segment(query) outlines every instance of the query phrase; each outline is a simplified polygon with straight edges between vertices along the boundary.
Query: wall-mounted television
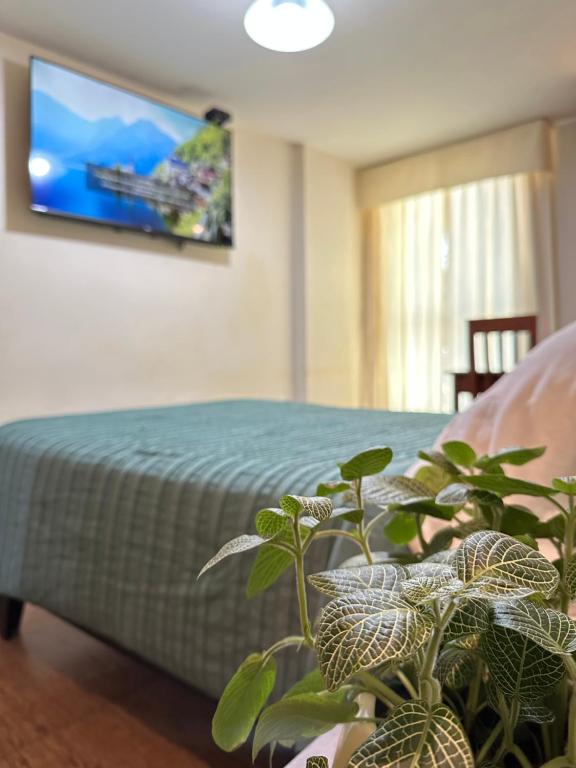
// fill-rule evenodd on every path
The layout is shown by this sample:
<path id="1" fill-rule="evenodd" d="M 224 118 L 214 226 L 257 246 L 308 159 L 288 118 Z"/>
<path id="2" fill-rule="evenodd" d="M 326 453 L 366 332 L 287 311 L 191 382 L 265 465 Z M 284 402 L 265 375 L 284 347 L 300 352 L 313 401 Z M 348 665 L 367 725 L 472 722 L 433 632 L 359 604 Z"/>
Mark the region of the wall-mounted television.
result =
<path id="1" fill-rule="evenodd" d="M 32 210 L 39 212 L 216 245 L 232 245 L 231 141 L 229 132 L 223 128 L 155 101 L 35 57 L 30 62 L 31 110 L 29 168 Z"/>

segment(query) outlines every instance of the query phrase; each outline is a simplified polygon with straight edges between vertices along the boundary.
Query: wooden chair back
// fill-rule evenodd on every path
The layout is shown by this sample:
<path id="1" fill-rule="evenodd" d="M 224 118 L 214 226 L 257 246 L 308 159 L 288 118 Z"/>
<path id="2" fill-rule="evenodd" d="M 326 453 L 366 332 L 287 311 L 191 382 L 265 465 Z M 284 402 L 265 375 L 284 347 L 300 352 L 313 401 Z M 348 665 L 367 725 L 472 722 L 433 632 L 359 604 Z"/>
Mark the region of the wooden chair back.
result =
<path id="1" fill-rule="evenodd" d="M 512 358 L 512 367 L 516 366 L 521 359 L 522 335 L 527 337 L 527 351 L 536 344 L 537 334 L 537 316 L 530 315 L 514 317 L 476 320 L 469 321 L 469 337 L 470 371 L 487 375 L 487 379 L 494 377 L 494 381 L 505 372 L 504 363 L 505 353 L 504 334 L 513 335 L 513 343 L 511 348 Z M 486 366 L 486 371 L 479 371 L 476 350 L 476 341 L 479 336 Z M 498 365 L 495 365 L 494 356 L 490 354 L 491 347 L 497 349 Z M 496 337 L 496 344 L 491 346 L 489 340 L 490 336 Z M 506 347 L 510 351 L 510 344 Z"/>

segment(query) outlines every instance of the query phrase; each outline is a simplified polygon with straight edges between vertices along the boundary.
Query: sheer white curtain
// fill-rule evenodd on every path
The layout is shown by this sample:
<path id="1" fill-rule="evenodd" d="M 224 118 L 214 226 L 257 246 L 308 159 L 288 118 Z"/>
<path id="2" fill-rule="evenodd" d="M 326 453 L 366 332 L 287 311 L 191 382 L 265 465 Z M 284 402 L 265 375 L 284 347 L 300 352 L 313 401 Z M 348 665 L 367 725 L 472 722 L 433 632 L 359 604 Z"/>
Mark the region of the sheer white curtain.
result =
<path id="1" fill-rule="evenodd" d="M 364 328 L 363 401 L 365 406 L 402 410 L 451 411 L 454 390 L 449 372 L 466 368 L 468 364 L 466 331 L 467 319 L 538 313 L 541 330 L 546 333 L 553 329 L 553 283 L 550 232 L 550 198 L 548 173 L 536 173 L 499 177 L 391 202 L 366 214 L 363 277 L 363 324 Z"/>

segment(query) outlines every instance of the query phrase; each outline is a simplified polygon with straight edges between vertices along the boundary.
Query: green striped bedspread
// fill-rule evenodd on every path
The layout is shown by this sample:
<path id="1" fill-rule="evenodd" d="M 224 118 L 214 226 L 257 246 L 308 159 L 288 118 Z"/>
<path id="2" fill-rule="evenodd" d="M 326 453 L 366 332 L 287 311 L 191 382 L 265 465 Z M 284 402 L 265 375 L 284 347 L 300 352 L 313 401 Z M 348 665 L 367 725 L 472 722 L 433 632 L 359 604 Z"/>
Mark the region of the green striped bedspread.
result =
<path id="1" fill-rule="evenodd" d="M 244 594 L 253 554 L 228 559 L 198 582 L 196 576 L 202 565 L 230 538 L 252 530 L 255 511 L 275 504 L 283 493 L 312 494 L 318 482 L 336 478 L 336 463 L 374 445 L 390 445 L 396 451 L 391 473 L 402 473 L 413 461 L 419 448 L 430 447 L 449 417 L 437 415 L 338 409 L 290 403 L 259 401 L 227 401 L 202 404 L 12 422 L 0 428 L 0 593 L 38 604 L 123 646 L 210 695 L 218 696 L 235 668 L 248 653 L 263 648 L 298 629 L 298 611 L 290 574 L 285 574 L 272 590 L 248 601 Z M 318 544 L 309 570 L 321 570 L 336 563 L 340 554 L 329 541 Z M 303 654 L 282 669 L 284 687 L 302 673 L 309 661 Z M 311 612 L 320 607 L 313 597 Z"/>

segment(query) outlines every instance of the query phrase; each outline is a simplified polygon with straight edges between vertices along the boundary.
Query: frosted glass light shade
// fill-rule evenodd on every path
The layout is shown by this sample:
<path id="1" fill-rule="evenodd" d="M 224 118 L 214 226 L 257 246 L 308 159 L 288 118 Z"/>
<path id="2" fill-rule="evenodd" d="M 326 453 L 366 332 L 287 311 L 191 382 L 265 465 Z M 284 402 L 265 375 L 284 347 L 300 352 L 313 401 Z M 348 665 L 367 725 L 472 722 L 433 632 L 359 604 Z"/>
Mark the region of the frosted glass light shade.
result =
<path id="1" fill-rule="evenodd" d="M 250 38 L 263 47 L 280 52 L 298 52 L 313 48 L 321 44 L 331 35 L 335 25 L 334 13 L 324 0 L 257 0 L 249 7 L 244 20 L 244 27 Z"/>

